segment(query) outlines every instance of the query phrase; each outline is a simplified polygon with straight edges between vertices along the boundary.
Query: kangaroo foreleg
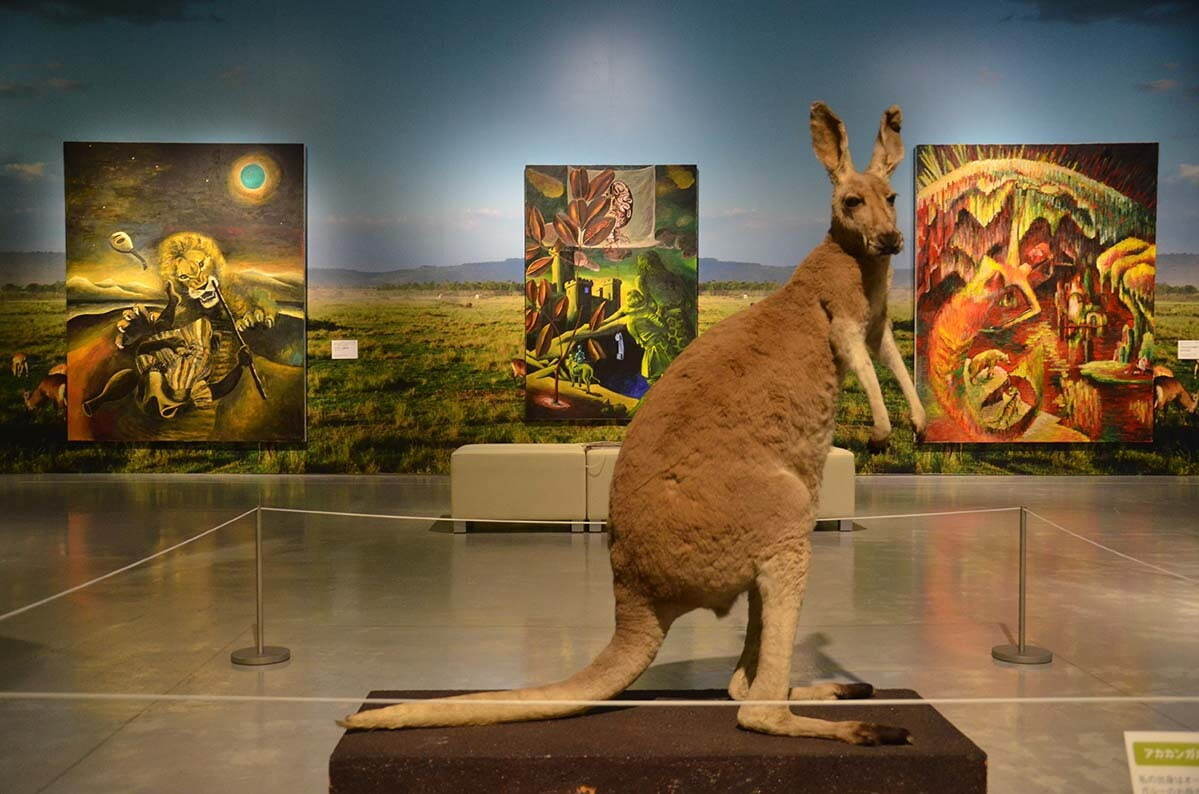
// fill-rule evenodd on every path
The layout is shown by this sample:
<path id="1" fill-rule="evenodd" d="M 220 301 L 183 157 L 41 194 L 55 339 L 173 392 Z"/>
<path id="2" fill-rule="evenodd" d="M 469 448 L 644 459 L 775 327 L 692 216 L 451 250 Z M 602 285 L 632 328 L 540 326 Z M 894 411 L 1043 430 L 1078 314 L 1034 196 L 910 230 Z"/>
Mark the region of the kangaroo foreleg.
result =
<path id="1" fill-rule="evenodd" d="M 892 432 L 891 424 L 874 367 L 865 342 L 865 330 L 862 324 L 854 321 L 834 318 L 831 323 L 830 342 L 835 355 L 842 366 L 853 372 L 867 395 L 874 424 L 869 439 L 871 447 L 880 448 L 885 445 Z"/>
<path id="2" fill-rule="evenodd" d="M 926 414 L 915 387 L 905 361 L 895 342 L 889 322 L 885 327 L 880 346 L 879 355 L 883 363 L 894 375 L 909 406 L 912 425 L 917 435 L 923 434 L 926 423 Z"/>

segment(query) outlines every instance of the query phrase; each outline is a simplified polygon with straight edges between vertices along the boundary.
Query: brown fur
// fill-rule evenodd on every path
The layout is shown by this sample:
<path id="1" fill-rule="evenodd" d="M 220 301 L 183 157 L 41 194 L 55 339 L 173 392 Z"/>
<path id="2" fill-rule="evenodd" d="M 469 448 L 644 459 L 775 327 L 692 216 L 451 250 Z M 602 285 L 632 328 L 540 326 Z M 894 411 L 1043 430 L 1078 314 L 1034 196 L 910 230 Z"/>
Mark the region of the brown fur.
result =
<path id="1" fill-rule="evenodd" d="M 27 354 L 23 353 L 13 353 L 11 363 L 11 372 L 14 377 L 28 377 L 29 373 L 28 360 Z"/>
<path id="2" fill-rule="evenodd" d="M 65 374 L 51 374 L 44 377 L 33 391 L 24 391 L 22 395 L 27 410 L 34 411 L 44 404 L 53 405 L 58 411 L 66 411 L 66 385 L 67 379 Z"/>
<path id="3" fill-rule="evenodd" d="M 792 651 L 810 556 L 810 540 L 823 466 L 830 447 L 841 374 L 852 369 L 869 395 L 874 413 L 873 441 L 884 443 L 891 430 L 870 356 L 873 349 L 894 369 L 912 403 L 914 424 L 922 428 L 924 416 L 891 335 L 885 307 L 890 257 L 900 246 L 888 178 L 902 155 L 899 108 L 885 112 L 870 169 L 862 173 L 852 170 L 843 124 L 822 104 L 812 107 L 813 146 L 833 179 L 833 218 L 829 234 L 781 289 L 707 331 L 685 349 L 648 393 L 630 426 L 615 467 L 611 496 L 611 545 L 616 625 L 613 640 L 588 667 L 559 684 L 360 712 L 344 719 L 347 727 L 384 728 L 478 724 L 565 716 L 584 710 L 570 705 L 471 705 L 470 699 L 539 700 L 606 700 L 627 687 L 651 664 L 671 623 L 686 612 L 706 608 L 725 615 L 741 593 L 749 592 L 750 618 L 745 647 L 729 688 L 734 699 L 773 700 L 870 696 L 870 686 L 833 684 L 791 689 L 789 683 Z M 831 722 L 799 717 L 785 707 L 744 706 L 737 712 L 740 726 L 772 734 L 818 736 L 865 744 L 904 742 L 907 731 L 856 722 Z"/>
<path id="4" fill-rule="evenodd" d="M 1176 378 L 1159 376 L 1154 378 L 1155 410 L 1160 411 L 1173 402 L 1177 402 L 1182 409 L 1189 413 L 1195 413 L 1199 405 L 1199 392 L 1191 395 Z"/>

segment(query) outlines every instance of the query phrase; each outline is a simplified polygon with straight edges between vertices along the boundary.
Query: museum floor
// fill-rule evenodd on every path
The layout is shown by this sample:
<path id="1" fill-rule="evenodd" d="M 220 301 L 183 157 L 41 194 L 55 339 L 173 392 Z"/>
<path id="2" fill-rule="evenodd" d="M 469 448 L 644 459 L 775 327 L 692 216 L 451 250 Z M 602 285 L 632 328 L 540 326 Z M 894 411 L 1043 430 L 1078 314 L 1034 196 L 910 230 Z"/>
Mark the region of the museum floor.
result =
<path id="1" fill-rule="evenodd" d="M 230 650 L 250 644 L 253 609 L 252 519 L 245 519 L 147 564 L 0 623 L 0 691 L 359 697 L 371 689 L 498 688 L 552 680 L 582 667 L 611 635 L 611 588 L 604 535 L 534 532 L 454 536 L 425 522 L 275 513 L 267 519 L 267 642 L 291 647 L 292 661 L 270 669 L 237 669 L 229 661 Z M 1010 697 L 1199 694 L 1199 589 L 1034 520 L 1030 524 L 1030 639 L 1057 653 L 1048 667 L 1019 668 L 994 662 L 988 651 L 1015 631 L 1017 537 L 1013 513 L 861 521 L 857 533 L 820 532 L 796 650 L 795 679 L 866 680 L 883 687 L 913 687 L 927 697 Z M 0 700 L 0 787 L 6 792 L 226 792 L 248 787 L 263 792 L 325 791 L 327 758 L 341 732 L 332 721 L 350 708 L 334 703 L 117 700 Z M 237 477 L 164 475 L 131 477 L 0 477 L 0 615 L 185 540 L 258 504 L 373 513 L 442 514 L 448 510 L 448 480 L 437 477 Z M 858 478 L 859 515 L 1025 505 L 1087 538 L 1194 579 L 1199 578 L 1199 480 L 1182 478 L 894 477 Z M 989 754 L 992 792 L 1127 792 L 1123 730 L 1199 730 L 1199 705 L 1124 702 L 944 706 L 940 709 Z M 656 662 L 636 685 L 642 688 L 724 687 L 743 640 L 744 605 L 723 621 L 695 613 L 676 624 Z M 711 711 L 734 731 L 731 711 Z"/>

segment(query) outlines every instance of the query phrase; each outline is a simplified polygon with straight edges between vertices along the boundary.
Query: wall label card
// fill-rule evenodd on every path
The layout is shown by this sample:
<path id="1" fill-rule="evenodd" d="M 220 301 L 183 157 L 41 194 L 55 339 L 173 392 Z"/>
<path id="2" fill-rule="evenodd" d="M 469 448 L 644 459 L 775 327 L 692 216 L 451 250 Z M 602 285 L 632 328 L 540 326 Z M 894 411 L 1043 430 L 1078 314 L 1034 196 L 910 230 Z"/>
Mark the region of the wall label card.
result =
<path id="1" fill-rule="evenodd" d="M 331 341 L 331 358 L 335 360 L 351 360 L 358 359 L 358 339 L 351 340 L 335 339 Z"/>
<path id="2" fill-rule="evenodd" d="M 1134 794 L 1171 794 L 1199 789 L 1199 732 L 1125 731 L 1124 736 Z"/>
<path id="3" fill-rule="evenodd" d="M 1199 340 L 1178 340 L 1177 345 L 1177 357 L 1181 360 L 1199 360 Z"/>

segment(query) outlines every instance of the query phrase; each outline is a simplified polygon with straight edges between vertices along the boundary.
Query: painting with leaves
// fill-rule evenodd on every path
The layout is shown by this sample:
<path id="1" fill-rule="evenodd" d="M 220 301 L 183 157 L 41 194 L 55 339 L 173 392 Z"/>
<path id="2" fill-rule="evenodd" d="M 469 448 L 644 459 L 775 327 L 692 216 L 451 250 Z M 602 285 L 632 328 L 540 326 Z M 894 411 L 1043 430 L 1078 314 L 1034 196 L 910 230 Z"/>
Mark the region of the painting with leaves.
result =
<path id="1" fill-rule="evenodd" d="M 1080 145 L 930 145 L 917 147 L 915 233 L 917 383 L 929 415 L 925 442 L 1149 442 L 1153 440 L 1154 379 L 1169 376 L 1168 369 L 1155 361 L 1154 309 L 1157 144 L 1086 144 Z"/>
<path id="2" fill-rule="evenodd" d="M 525 380 L 526 419 L 619 420 L 631 418 L 642 398 L 671 362 L 696 335 L 698 318 L 697 171 L 694 165 L 620 166 L 526 166 L 524 356 L 512 361 L 513 372 Z"/>
<path id="3" fill-rule="evenodd" d="M 67 422 L 70 441 L 287 442 L 305 439 L 305 307 L 306 279 L 305 158 L 303 145 L 67 143 L 64 148 L 67 218 Z"/>

